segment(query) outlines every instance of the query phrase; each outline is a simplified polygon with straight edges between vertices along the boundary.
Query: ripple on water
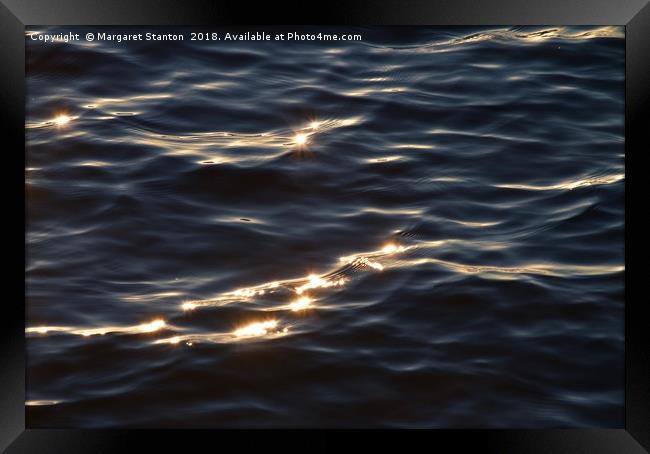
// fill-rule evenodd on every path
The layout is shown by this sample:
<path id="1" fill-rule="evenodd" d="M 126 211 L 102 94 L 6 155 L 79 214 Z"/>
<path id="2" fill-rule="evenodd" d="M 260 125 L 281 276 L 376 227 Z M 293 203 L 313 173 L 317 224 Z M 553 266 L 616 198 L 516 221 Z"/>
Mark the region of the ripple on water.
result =
<path id="1" fill-rule="evenodd" d="M 623 427 L 624 40 L 622 27 L 466 27 L 362 28 L 363 42 L 274 44 L 181 42 L 42 46 L 27 40 L 26 196 L 27 200 L 27 418 L 33 427 Z"/>

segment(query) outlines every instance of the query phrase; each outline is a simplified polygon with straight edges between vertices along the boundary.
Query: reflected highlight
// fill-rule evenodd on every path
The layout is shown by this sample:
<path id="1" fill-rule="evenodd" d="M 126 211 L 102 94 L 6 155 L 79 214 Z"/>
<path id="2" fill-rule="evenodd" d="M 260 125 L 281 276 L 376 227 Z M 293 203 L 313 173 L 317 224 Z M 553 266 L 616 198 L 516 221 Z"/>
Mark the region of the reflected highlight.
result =
<path id="1" fill-rule="evenodd" d="M 341 257 L 339 261 L 344 264 L 321 275 L 310 274 L 305 277 L 280 281 L 274 281 L 246 288 L 241 288 L 233 291 L 222 293 L 204 300 L 185 301 L 179 307 L 186 312 L 192 311 L 200 307 L 218 307 L 234 303 L 248 302 L 260 296 L 270 295 L 280 291 L 289 291 L 301 296 L 310 290 L 328 289 L 332 288 L 343 287 L 350 279 L 345 275 L 352 270 L 356 271 L 369 270 L 382 271 L 388 266 L 395 263 L 392 257 L 397 254 L 416 247 L 400 245 L 391 242 L 386 244 L 378 250 Z M 284 308 L 292 309 L 291 305 L 285 305 Z"/>
<path id="2" fill-rule="evenodd" d="M 312 274 L 308 276 L 308 282 L 295 288 L 295 292 L 299 295 L 305 291 L 311 289 L 332 287 L 344 285 L 345 279 L 342 278 L 334 281 L 325 279 L 321 277 Z"/>
<path id="3" fill-rule="evenodd" d="M 25 329 L 25 333 L 29 335 L 46 335 L 52 333 L 58 333 L 76 335 L 85 337 L 110 334 L 137 334 L 152 333 L 166 328 L 173 329 L 173 327 L 169 325 L 162 319 L 155 319 L 149 322 L 132 326 L 109 326 L 94 328 L 86 328 L 59 326 L 45 326 L 29 327 Z"/>
<path id="4" fill-rule="evenodd" d="M 28 400 L 24 402 L 26 406 L 42 406 L 55 405 L 61 402 L 62 401 L 56 400 Z"/>
<path id="5" fill-rule="evenodd" d="M 177 345 L 183 343 L 190 348 L 196 343 L 206 342 L 211 343 L 229 343 L 257 339 L 271 339 L 287 335 L 289 331 L 288 326 L 280 327 L 280 322 L 276 319 L 255 322 L 245 325 L 230 332 L 217 332 L 196 334 L 178 335 L 167 338 L 155 340 L 152 344 L 162 344 Z"/>
<path id="6" fill-rule="evenodd" d="M 60 114 L 53 119 L 54 124 L 59 127 L 61 127 L 67 125 L 72 119 L 71 117 L 65 114 Z"/>
<path id="7" fill-rule="evenodd" d="M 160 319 L 156 319 L 151 322 L 139 325 L 138 326 L 139 331 L 144 333 L 153 332 L 158 330 L 161 329 L 166 326 L 166 322 L 164 320 Z"/>
<path id="8" fill-rule="evenodd" d="M 583 187 L 612 184 L 624 180 L 625 176 L 624 174 L 613 174 L 615 175 L 598 176 L 594 176 L 572 181 L 567 181 L 555 184 L 543 185 L 515 184 L 497 184 L 495 187 L 507 189 L 514 189 L 536 191 L 570 190 Z"/>
<path id="9" fill-rule="evenodd" d="M 305 296 L 304 296 L 299 298 L 293 302 L 289 305 L 290 309 L 295 312 L 307 309 L 311 307 L 313 301 L 311 297 Z"/>
<path id="10" fill-rule="evenodd" d="M 309 137 L 305 134 L 299 133 L 294 136 L 294 143 L 299 146 L 303 146 L 307 144 L 308 138 Z"/>
<path id="11" fill-rule="evenodd" d="M 267 320 L 269 321 L 252 323 L 236 330 L 232 334 L 237 337 L 249 337 L 262 336 L 267 334 L 271 330 L 277 327 L 279 321 L 275 320 Z"/>

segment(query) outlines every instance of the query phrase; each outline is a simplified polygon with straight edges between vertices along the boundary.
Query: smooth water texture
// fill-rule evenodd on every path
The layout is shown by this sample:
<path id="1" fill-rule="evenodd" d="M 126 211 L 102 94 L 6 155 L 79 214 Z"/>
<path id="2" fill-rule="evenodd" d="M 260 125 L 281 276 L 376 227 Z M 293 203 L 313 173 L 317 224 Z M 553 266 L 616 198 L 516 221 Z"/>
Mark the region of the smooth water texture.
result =
<path id="1" fill-rule="evenodd" d="M 615 27 L 425 28 L 311 28 L 313 32 L 361 33 L 361 42 L 84 42 L 58 43 L 27 42 L 26 194 L 27 198 L 27 425 L 33 427 L 623 427 L 624 419 L 624 29 Z M 171 32 L 161 29 L 27 27 L 42 32 Z"/>

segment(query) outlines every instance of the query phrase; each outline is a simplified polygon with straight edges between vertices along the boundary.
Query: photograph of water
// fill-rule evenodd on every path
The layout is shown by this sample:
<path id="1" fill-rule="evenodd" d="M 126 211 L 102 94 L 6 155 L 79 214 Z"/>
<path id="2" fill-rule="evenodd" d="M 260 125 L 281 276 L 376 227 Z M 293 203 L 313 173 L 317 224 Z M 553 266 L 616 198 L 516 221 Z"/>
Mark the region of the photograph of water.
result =
<path id="1" fill-rule="evenodd" d="M 624 122 L 625 40 L 623 27 L 243 27 L 239 28 L 28 26 L 26 30 L 26 422 L 28 428 L 559 428 L 624 427 Z"/>

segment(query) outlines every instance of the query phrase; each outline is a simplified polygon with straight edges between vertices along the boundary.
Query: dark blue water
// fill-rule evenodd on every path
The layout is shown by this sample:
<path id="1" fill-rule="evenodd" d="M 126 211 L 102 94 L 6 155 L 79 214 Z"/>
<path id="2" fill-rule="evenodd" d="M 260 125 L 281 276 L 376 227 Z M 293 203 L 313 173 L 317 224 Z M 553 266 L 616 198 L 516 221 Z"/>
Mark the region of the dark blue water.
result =
<path id="1" fill-rule="evenodd" d="M 33 427 L 623 427 L 624 417 L 624 245 L 624 41 L 622 28 L 448 28 L 317 28 L 311 32 L 362 34 L 361 42 L 191 42 L 188 33 L 181 42 L 37 42 L 27 37 L 27 357 L 27 424 Z M 171 32 L 157 29 L 27 27 L 42 32 Z"/>

